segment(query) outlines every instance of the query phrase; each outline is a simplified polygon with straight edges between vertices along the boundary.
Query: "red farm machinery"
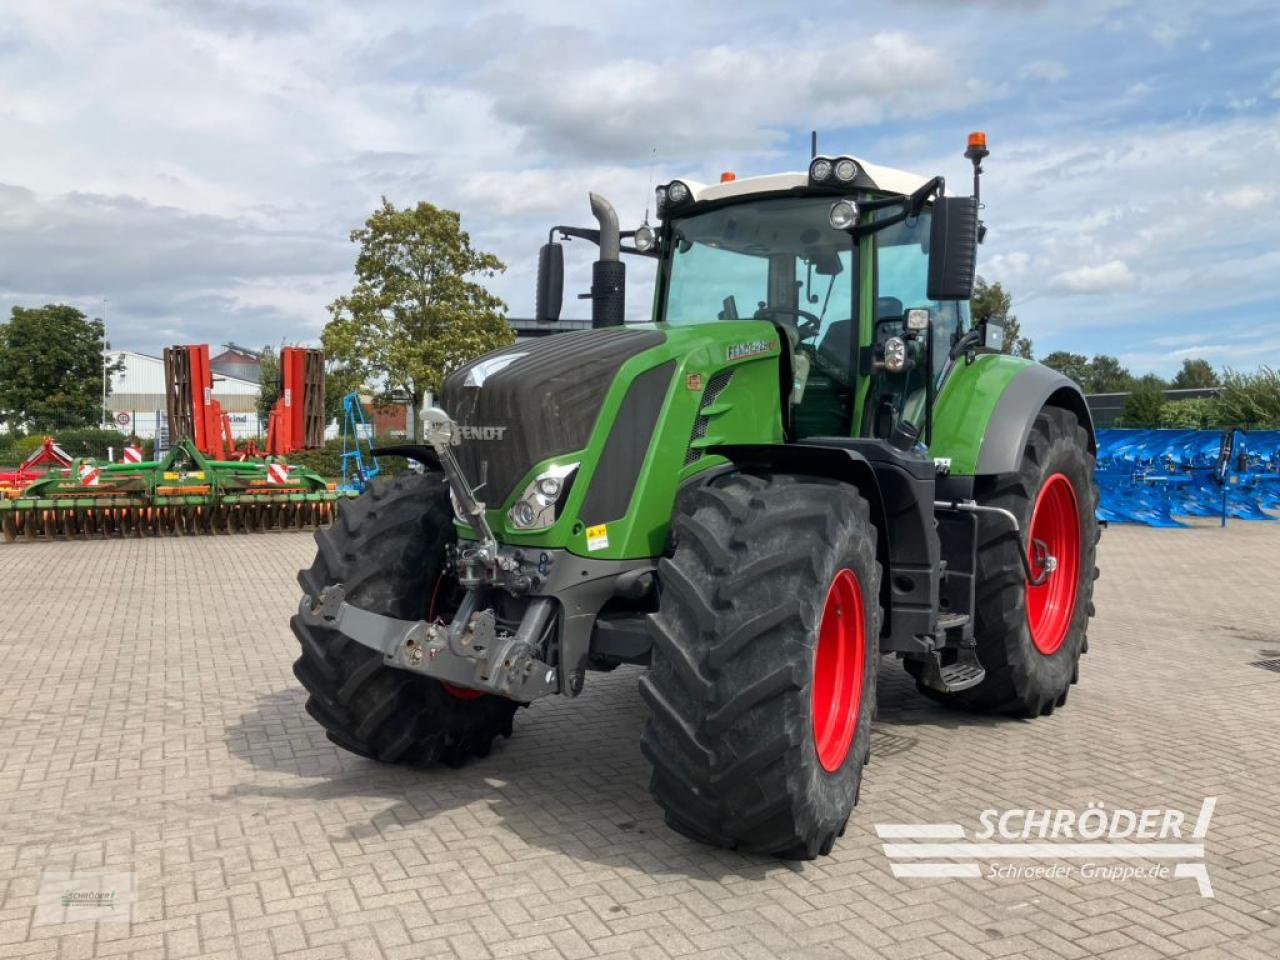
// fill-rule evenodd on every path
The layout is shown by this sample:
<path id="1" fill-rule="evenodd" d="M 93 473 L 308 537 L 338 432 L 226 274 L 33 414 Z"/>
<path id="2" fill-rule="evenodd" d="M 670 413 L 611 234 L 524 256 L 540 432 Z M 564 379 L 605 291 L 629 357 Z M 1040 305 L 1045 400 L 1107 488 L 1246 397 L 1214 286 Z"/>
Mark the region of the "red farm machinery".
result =
<path id="1" fill-rule="evenodd" d="M 164 352 L 167 387 L 166 401 L 171 449 L 154 459 L 101 465 L 89 458 L 70 459 L 51 441 L 17 471 L 9 497 L 0 498 L 0 533 L 5 541 L 42 538 L 247 532 L 320 526 L 332 520 L 336 501 L 355 494 L 339 490 L 316 472 L 284 461 L 285 455 L 323 444 L 324 414 L 323 354 L 317 350 L 287 347 L 282 351 L 281 396 L 271 414 L 267 458 L 260 457 L 254 439 L 237 445 L 229 417 L 213 394 L 214 379 L 207 344 L 169 347 Z M 33 476 L 33 467 L 55 462 L 64 468 Z"/>

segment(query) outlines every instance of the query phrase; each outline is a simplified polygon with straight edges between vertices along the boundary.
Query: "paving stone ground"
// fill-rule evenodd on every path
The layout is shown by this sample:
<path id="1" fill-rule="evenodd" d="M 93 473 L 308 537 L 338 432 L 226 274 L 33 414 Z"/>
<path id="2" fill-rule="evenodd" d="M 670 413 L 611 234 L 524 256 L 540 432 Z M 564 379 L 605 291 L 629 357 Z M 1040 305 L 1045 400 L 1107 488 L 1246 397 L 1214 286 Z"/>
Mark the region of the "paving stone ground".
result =
<path id="1" fill-rule="evenodd" d="M 881 708 L 861 804 L 832 857 L 794 865 L 704 848 L 669 832 L 647 794 L 647 769 L 637 746 L 644 716 L 633 669 L 592 675 L 580 700 L 540 703 L 519 714 L 514 737 L 462 771 L 388 768 L 333 747 L 303 712 L 304 696 L 290 671 L 296 648 L 286 622 L 299 597 L 293 577 L 314 549 L 308 534 L 0 545 L 0 957 L 254 958 L 589 957 L 1164 957 L 1276 958 L 1280 952 L 1280 674 L 1252 664 L 1280 657 L 1280 529 L 1237 523 L 1227 530 L 1113 528 L 1104 535 L 1092 645 L 1066 709 L 1032 722 L 957 715 L 921 699 L 892 660 L 880 664 Z M 895 879 L 873 826 L 878 823 L 956 822 L 972 834 L 982 809 L 1174 807 L 1194 815 L 1207 795 L 1219 798 L 1204 845 L 1215 897 L 1203 898 L 1192 879 Z M 138 889 L 131 920 L 55 922 L 36 916 L 42 872 L 59 870 L 132 872 Z"/>

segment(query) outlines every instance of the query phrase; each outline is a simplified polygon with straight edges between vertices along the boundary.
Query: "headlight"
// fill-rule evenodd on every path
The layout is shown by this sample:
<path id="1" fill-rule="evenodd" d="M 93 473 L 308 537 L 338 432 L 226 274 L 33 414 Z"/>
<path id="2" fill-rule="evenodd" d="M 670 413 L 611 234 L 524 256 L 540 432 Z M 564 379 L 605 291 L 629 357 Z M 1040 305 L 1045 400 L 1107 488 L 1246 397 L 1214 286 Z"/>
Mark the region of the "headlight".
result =
<path id="1" fill-rule="evenodd" d="M 831 177 L 832 171 L 832 165 L 831 161 L 824 157 L 820 157 L 813 160 L 810 167 L 810 178 L 815 181 L 822 182 L 827 180 Z"/>
<path id="2" fill-rule="evenodd" d="M 848 199 L 842 199 L 835 202 L 829 210 L 829 223 L 835 230 L 847 230 L 858 222 L 859 211 L 856 202 Z"/>
<path id="3" fill-rule="evenodd" d="M 843 183 L 851 183 L 856 177 L 858 172 L 858 168 L 855 162 L 848 158 L 841 158 L 835 163 L 834 170 L 836 178 Z"/>
<path id="4" fill-rule="evenodd" d="M 655 209 L 660 217 L 667 203 L 668 197 L 666 186 L 658 186 L 655 190 Z"/>
<path id="5" fill-rule="evenodd" d="M 515 529 L 525 531 L 546 529 L 555 523 L 560 505 L 569 488 L 571 476 L 580 464 L 575 462 L 551 467 L 534 478 L 526 487 L 508 512 L 508 518 Z"/>
<path id="6" fill-rule="evenodd" d="M 648 224 L 642 224 L 635 232 L 633 240 L 636 249 L 642 252 L 647 252 L 654 247 L 656 239 L 655 233 Z"/>
<path id="7" fill-rule="evenodd" d="M 884 358 L 883 363 L 886 370 L 893 373 L 901 372 L 906 367 L 906 343 L 901 337 L 891 337 L 884 342 Z"/>
<path id="8" fill-rule="evenodd" d="M 677 180 L 670 183 L 667 187 L 667 198 L 672 205 L 679 205 L 683 204 L 689 200 L 691 196 L 690 188 L 684 183 Z"/>

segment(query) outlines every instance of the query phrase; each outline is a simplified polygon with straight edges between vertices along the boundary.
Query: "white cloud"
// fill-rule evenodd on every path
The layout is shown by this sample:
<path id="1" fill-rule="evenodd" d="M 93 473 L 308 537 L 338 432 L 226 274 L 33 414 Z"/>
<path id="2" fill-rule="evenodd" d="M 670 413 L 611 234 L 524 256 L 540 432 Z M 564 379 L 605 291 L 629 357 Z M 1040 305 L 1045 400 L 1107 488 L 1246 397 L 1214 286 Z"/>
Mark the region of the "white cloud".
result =
<path id="1" fill-rule="evenodd" d="M 1047 3 L 1000 3 L 1000 34 L 989 31 L 993 5 L 860 3 L 856 14 L 799 12 L 763 3 L 691 4 L 660 0 L 622 12 L 592 0 L 509 0 L 460 6 L 385 0 L 377 6 L 303 1 L 98 0 L 91 4 L 18 4 L 0 22 L 0 114 L 7 146 L 0 154 L 0 199 L 0 305 L 67 298 L 89 308 L 109 296 L 116 342 L 156 349 L 179 331 L 188 339 L 315 337 L 325 319 L 325 304 L 349 282 L 354 249 L 345 238 L 384 194 L 401 205 L 424 199 L 460 210 L 474 240 L 509 263 L 492 287 L 519 315 L 531 309 L 535 253 L 553 222 L 588 224 L 587 189 L 609 195 L 627 227 L 640 221 L 655 179 L 681 175 L 711 180 L 725 167 L 744 175 L 803 166 L 809 128 L 820 128 L 824 143 L 924 173 L 944 172 L 954 193 L 971 175 L 956 146 L 969 128 L 988 128 L 994 146 L 983 191 L 990 234 L 978 268 L 1011 287 L 1023 326 L 1043 351 L 1128 327 L 1166 334 L 1169 316 L 1211 315 L 1280 299 L 1279 222 L 1264 213 L 1278 197 L 1268 178 L 1280 148 L 1274 112 L 1280 73 L 1217 82 L 1187 36 L 1239 51 L 1239 43 L 1182 13 L 1168 18 L 1184 36 L 1169 55 L 1151 40 L 1152 9 L 1120 0 L 1080 0 L 1067 12 Z M 569 247 L 569 293 L 586 289 L 590 250 L 580 243 Z M 648 264 L 636 264 L 628 300 L 635 317 L 648 312 Z M 1234 91 L 1259 102 L 1234 116 L 1220 112 Z M 1109 44 L 1129 52 L 1112 63 L 1090 59 Z"/>
<path id="2" fill-rule="evenodd" d="M 1122 260 L 1113 260 L 1102 264 L 1083 266 L 1057 274 L 1050 279 L 1049 286 L 1051 290 L 1069 295 L 1096 294 L 1109 293 L 1131 289 L 1136 285 L 1137 280 L 1127 265 Z"/>
<path id="3" fill-rule="evenodd" d="M 525 129 L 525 144 L 550 153 L 571 144 L 576 153 L 617 163 L 647 157 L 655 147 L 664 162 L 704 159 L 710 153 L 758 153 L 778 149 L 798 121 L 825 127 L 873 124 L 887 118 L 922 117 L 974 103 L 991 91 L 968 75 L 954 52 L 899 32 L 879 32 L 860 38 L 857 56 L 850 56 L 848 38 L 839 30 L 807 28 L 783 39 L 744 45 L 717 44 L 694 52 L 683 50 L 652 58 L 592 59 L 558 64 L 556 70 L 545 69 L 537 47 L 519 47 L 481 72 L 485 87 L 493 92 L 495 116 Z"/>
<path id="4" fill-rule="evenodd" d="M 1019 71 L 1019 76 L 1028 79 L 1037 79 L 1049 82 L 1055 82 L 1063 80 L 1069 75 L 1069 71 L 1062 63 L 1052 60 L 1037 60 L 1025 64 Z"/>

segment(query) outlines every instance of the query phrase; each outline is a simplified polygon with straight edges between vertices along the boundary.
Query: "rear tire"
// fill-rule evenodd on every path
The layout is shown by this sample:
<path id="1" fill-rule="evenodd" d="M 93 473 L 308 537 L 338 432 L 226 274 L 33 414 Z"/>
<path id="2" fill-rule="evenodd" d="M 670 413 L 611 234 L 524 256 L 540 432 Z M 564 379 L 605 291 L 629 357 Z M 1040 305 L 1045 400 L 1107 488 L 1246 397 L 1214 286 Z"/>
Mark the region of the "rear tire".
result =
<path id="1" fill-rule="evenodd" d="M 511 736 L 516 702 L 492 695 L 456 696 L 434 679 L 383 666 L 381 655 L 332 629 L 309 625 L 295 614 L 290 624 L 303 649 L 293 672 L 309 693 L 305 710 L 325 728 L 330 741 L 356 754 L 385 762 L 462 764 L 471 756 L 487 756 L 495 736 Z M 441 475 L 404 472 L 393 478 L 378 478 L 361 497 L 343 502 L 334 525 L 315 532 L 318 553 L 311 567 L 299 573 L 299 581 L 307 596 L 316 601 L 324 587 L 340 583 L 346 587 L 346 599 L 356 607 L 402 619 L 423 619 L 438 598 L 447 545 L 455 539 L 446 484 Z"/>
<path id="2" fill-rule="evenodd" d="M 1088 450 L 1088 435 L 1073 413 L 1048 406 L 1036 417 L 1018 472 L 983 479 L 975 495 L 978 502 L 1014 512 L 1025 537 L 1056 542 L 1063 555 L 1044 587 L 1030 587 L 1018 557 L 1019 542 L 1004 518 L 979 513 L 976 575 L 975 632 L 978 658 L 987 671 L 983 682 L 967 690 L 949 695 L 920 685 L 921 692 L 936 700 L 976 711 L 1030 717 L 1049 714 L 1066 703 L 1069 687 L 1078 680 L 1078 660 L 1087 649 L 1087 625 L 1094 611 L 1092 599 L 1099 531 L 1096 515 L 1098 493 L 1094 477 L 1094 457 Z"/>
<path id="3" fill-rule="evenodd" d="M 876 536 L 867 504 L 851 486 L 810 478 L 733 473 L 688 491 L 676 508 L 674 555 L 659 562 L 660 608 L 648 619 L 653 646 L 651 670 L 639 683 L 651 711 L 641 748 L 653 766 L 651 790 L 672 828 L 696 840 L 723 847 L 805 860 L 829 853 L 857 801 L 869 748 L 879 650 L 880 612 Z"/>

